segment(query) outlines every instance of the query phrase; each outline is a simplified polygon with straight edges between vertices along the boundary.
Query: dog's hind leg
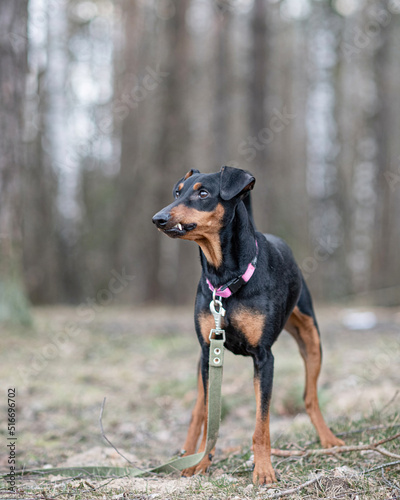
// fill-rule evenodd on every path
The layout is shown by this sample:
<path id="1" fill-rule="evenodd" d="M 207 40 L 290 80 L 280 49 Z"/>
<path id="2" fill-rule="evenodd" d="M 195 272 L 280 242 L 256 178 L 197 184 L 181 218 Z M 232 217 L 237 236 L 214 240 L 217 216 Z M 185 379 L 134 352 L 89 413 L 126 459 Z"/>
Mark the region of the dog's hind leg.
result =
<path id="1" fill-rule="evenodd" d="M 316 323 L 311 300 L 308 290 L 303 282 L 303 290 L 297 305 L 284 328 L 293 336 L 297 343 L 302 357 L 304 361 L 306 374 L 304 399 L 307 412 L 312 422 L 318 433 L 322 446 L 326 448 L 343 445 L 343 441 L 336 437 L 328 427 L 322 415 L 319 405 L 317 389 L 317 382 L 321 367 L 321 361 L 322 355 L 320 339 L 318 328 Z"/>

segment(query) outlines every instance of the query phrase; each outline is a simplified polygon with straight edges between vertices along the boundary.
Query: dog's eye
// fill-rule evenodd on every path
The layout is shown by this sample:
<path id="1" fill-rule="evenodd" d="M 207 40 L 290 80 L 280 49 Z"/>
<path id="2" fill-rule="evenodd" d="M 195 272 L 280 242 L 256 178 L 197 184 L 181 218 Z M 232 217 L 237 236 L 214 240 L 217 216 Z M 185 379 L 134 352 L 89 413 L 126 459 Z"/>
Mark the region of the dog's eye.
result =
<path id="1" fill-rule="evenodd" d="M 208 197 L 209 195 L 208 191 L 207 191 L 203 189 L 201 189 L 198 194 L 198 195 L 200 199 L 204 199 Z"/>
<path id="2" fill-rule="evenodd" d="M 175 198 L 178 198 L 180 196 L 180 192 L 181 191 L 177 190 L 175 192 Z"/>

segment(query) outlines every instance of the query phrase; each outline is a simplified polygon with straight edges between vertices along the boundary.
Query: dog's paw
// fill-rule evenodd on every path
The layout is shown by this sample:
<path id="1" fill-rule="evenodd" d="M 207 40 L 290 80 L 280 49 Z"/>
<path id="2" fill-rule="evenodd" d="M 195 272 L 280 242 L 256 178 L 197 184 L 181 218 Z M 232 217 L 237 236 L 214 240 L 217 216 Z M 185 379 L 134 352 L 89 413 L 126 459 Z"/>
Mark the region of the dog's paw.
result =
<path id="1" fill-rule="evenodd" d="M 264 462 L 265 463 L 255 464 L 253 474 L 253 483 L 261 485 L 273 483 L 277 481 L 274 470 L 271 464 L 272 463 Z"/>
<path id="2" fill-rule="evenodd" d="M 205 474 L 210 466 L 211 465 L 211 461 L 209 457 L 204 457 L 202 461 L 196 466 L 195 470 L 195 474 Z"/>
<path id="3" fill-rule="evenodd" d="M 344 441 L 340 439 L 335 437 L 335 438 L 326 442 L 322 443 L 322 446 L 325 448 L 329 448 L 339 446 L 345 446 L 345 442 Z"/>
<path id="4" fill-rule="evenodd" d="M 333 434 L 330 434 L 321 439 L 321 444 L 323 448 L 331 448 L 337 446 L 344 446 L 345 442 L 342 440 L 338 438 Z"/>
<path id="5" fill-rule="evenodd" d="M 194 475 L 201 474 L 205 474 L 211 464 L 211 460 L 209 456 L 205 457 L 204 457 L 198 465 L 187 469 L 182 470 L 182 476 L 185 477 L 190 477 Z"/>
<path id="6" fill-rule="evenodd" d="M 194 475 L 196 467 L 192 467 L 190 468 L 184 469 L 181 474 L 183 478 L 184 477 L 190 477 Z"/>

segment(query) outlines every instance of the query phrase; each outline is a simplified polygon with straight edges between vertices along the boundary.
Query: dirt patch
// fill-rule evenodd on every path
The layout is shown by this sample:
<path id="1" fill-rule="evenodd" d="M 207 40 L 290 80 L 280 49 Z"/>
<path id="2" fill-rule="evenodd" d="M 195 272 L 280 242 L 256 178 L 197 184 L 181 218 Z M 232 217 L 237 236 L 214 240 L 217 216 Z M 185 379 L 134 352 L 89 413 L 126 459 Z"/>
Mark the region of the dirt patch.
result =
<path id="1" fill-rule="evenodd" d="M 184 440 L 196 394 L 196 372 L 199 350 L 190 309 L 143 309 L 139 311 L 104 309 L 90 318 L 82 318 L 79 309 L 46 308 L 34 310 L 35 328 L 29 331 L 15 329 L 2 333 L 3 349 L 0 354 L 0 371 L 4 396 L 0 402 L 2 422 L 7 413 L 6 388 L 17 388 L 17 458 L 19 467 L 32 468 L 44 466 L 126 464 L 102 439 L 99 426 L 99 415 L 103 397 L 107 398 L 103 419 L 104 428 L 109 439 L 136 465 L 145 467 L 166 461 L 178 452 Z M 394 310 L 374 309 L 376 321 L 372 329 L 352 330 L 342 324 L 344 309 L 317 307 L 324 355 L 319 391 L 323 414 L 336 432 L 347 432 L 356 426 L 396 424 L 398 403 L 391 403 L 387 411 L 381 411 L 393 397 L 400 384 L 398 361 L 400 353 L 400 313 Z M 251 360 L 227 353 L 224 370 L 222 423 L 216 456 L 210 477 L 181 480 L 178 476 L 166 479 L 117 479 L 100 483 L 101 491 L 111 488 L 121 494 L 127 491 L 150 496 L 160 490 L 162 495 L 196 495 L 201 498 L 201 491 L 216 495 L 215 489 L 244 498 L 250 494 L 251 468 L 250 448 L 255 416 Z M 274 347 L 275 365 L 274 389 L 271 410 L 271 427 L 273 446 L 303 446 L 317 438 L 302 403 L 304 373 L 302 361 L 292 338 L 284 332 Z M 293 479 L 291 471 L 299 465 L 275 459 L 275 466 L 282 477 Z M 77 488 L 81 480 L 65 483 L 54 479 L 54 490 Z M 3 471 L 7 471 L 7 458 L 3 453 L 0 462 Z M 353 436 L 355 440 L 373 438 L 368 433 Z M 341 486 L 335 481 L 323 486 L 327 489 Z M 353 489 L 353 483 L 347 478 L 340 483 L 344 489 L 347 480 Z M 308 466 L 318 468 L 318 463 L 311 460 Z M 0 429 L 4 439 L 6 427 Z"/>

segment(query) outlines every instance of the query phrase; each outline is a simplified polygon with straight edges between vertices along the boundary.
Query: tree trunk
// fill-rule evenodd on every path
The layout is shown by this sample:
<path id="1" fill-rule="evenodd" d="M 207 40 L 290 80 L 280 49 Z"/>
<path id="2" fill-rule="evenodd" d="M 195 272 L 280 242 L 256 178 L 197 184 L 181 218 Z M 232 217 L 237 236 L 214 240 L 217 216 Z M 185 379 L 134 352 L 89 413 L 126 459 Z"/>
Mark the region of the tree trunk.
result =
<path id="1" fill-rule="evenodd" d="M 2 111 L 0 115 L 0 250 L 0 322 L 7 322 L 25 324 L 30 323 L 30 315 L 23 284 L 22 269 L 22 240 L 21 195 L 22 163 L 23 159 L 22 150 L 23 109 L 27 61 L 27 0 L 5 0 L 0 3 L 0 95 Z"/>
<path id="2" fill-rule="evenodd" d="M 215 142 L 215 157 L 217 166 L 225 165 L 229 156 L 229 142 L 231 135 L 231 125 L 233 121 L 231 114 L 233 108 L 232 97 L 233 89 L 232 80 L 233 80 L 231 44 L 231 27 L 232 15 L 230 11 L 226 10 L 223 14 L 219 14 L 217 22 L 216 59 L 216 81 L 215 104 L 214 130 Z"/>
<path id="3" fill-rule="evenodd" d="M 371 255 L 371 288 L 377 290 L 396 285 L 399 281 L 399 266 L 392 266 L 395 261 L 398 247 L 395 242 L 391 240 L 397 225 L 394 215 L 399 213 L 391 207 L 393 201 L 393 191 L 384 174 L 391 169 L 390 158 L 396 159 L 398 155 L 390 150 L 393 145 L 390 140 L 396 127 L 393 121 L 393 115 L 396 111 L 396 99 L 390 98 L 398 92 L 394 83 L 397 58 L 390 60 L 390 49 L 394 39 L 392 35 L 393 29 L 393 20 L 380 33 L 379 44 L 371 61 L 376 78 L 377 98 L 378 102 L 377 113 L 372 122 L 371 127 L 376 137 L 377 151 L 376 177 L 373 195 L 376 199 L 375 223 L 373 229 Z M 382 305 L 392 305 L 392 299 L 384 295 Z M 376 2 L 383 13 L 384 7 L 382 2 Z M 398 169 L 398 158 L 394 163 L 393 170 Z M 398 292 L 394 302 L 398 301 Z M 379 298 L 374 295 L 374 299 Z"/>
<path id="4" fill-rule="evenodd" d="M 146 40 L 144 28 L 146 9 L 135 0 L 125 0 L 119 3 L 123 15 L 120 28 L 122 33 L 119 42 L 121 46 L 114 62 L 114 132 L 117 141 L 120 141 L 120 169 L 116 181 L 116 189 L 117 195 L 113 233 L 114 262 L 118 271 L 125 269 L 127 273 L 135 275 L 135 280 L 125 293 L 129 301 L 137 304 L 143 302 L 145 285 L 147 281 L 148 255 L 152 247 L 148 244 L 149 234 L 148 227 L 151 223 L 152 210 L 149 206 L 149 185 L 152 178 L 148 174 L 149 164 L 146 154 L 148 144 L 146 132 L 149 125 L 149 105 L 159 89 L 153 87 L 153 80 L 147 90 L 143 83 L 146 75 L 149 80 L 149 68 L 156 69 Z"/>
<path id="5" fill-rule="evenodd" d="M 188 70 L 189 54 L 189 39 L 186 26 L 186 14 L 189 4 L 189 0 L 183 0 L 176 4 L 176 12 L 165 24 L 165 51 L 161 63 L 162 70 L 168 73 L 165 79 L 165 90 L 160 108 L 158 136 L 154 146 L 154 184 L 157 195 L 156 211 L 172 201 L 171 189 L 174 183 L 192 167 L 189 160 L 190 138 L 188 111 L 188 88 L 189 74 Z M 152 249 L 155 265 L 149 270 L 147 282 L 147 299 L 151 299 L 171 303 L 186 301 L 189 293 L 194 287 L 192 282 L 193 274 L 193 259 L 194 245 L 186 245 L 182 242 L 159 235 L 154 231 L 153 236 Z"/>
<path id="6" fill-rule="evenodd" d="M 23 249 L 25 284 L 30 301 L 34 304 L 46 304 L 59 302 L 62 298 L 60 285 L 59 258 L 56 229 L 56 220 L 57 214 L 56 199 L 58 187 L 58 179 L 51 162 L 46 147 L 45 133 L 48 127 L 52 125 L 51 120 L 46 121 L 46 111 L 48 104 L 48 89 L 46 83 L 46 57 L 47 46 L 39 44 L 32 38 L 29 45 L 29 69 L 31 77 L 28 82 L 25 107 L 24 130 L 25 152 L 26 156 L 24 162 L 26 170 L 23 181 L 23 199 L 22 203 L 23 223 Z M 31 7 L 30 15 L 34 20 L 36 12 Z"/>
<path id="7" fill-rule="evenodd" d="M 247 140 L 248 144 L 252 144 L 251 152 L 254 156 L 244 168 L 248 168 L 256 176 L 258 184 L 263 186 L 266 193 L 257 205 L 256 214 L 259 213 L 260 217 L 254 220 L 261 220 L 261 214 L 264 220 L 263 230 L 271 231 L 271 215 L 274 211 L 275 203 L 274 183 L 275 173 L 268 163 L 270 145 L 260 141 L 260 136 L 268 125 L 266 109 L 267 89 L 267 71 L 269 46 L 267 19 L 267 2 L 263 0 L 255 0 L 251 17 L 251 47 L 249 81 L 249 128 L 250 136 Z"/>
<path id="8" fill-rule="evenodd" d="M 337 51 L 336 18 L 330 7 L 322 4 L 315 7 L 308 28 L 308 49 L 309 87 L 305 120 L 307 131 L 307 188 L 309 200 L 309 217 L 311 246 L 309 255 L 305 260 L 302 268 L 305 275 L 310 277 L 310 282 L 319 295 L 332 296 L 337 295 L 341 289 L 341 268 L 337 264 L 335 252 L 340 247 L 342 240 L 342 220 L 338 198 L 339 173 L 337 168 L 338 132 L 335 119 L 337 107 L 334 75 L 337 67 Z M 334 275 L 336 279 L 331 283 L 328 277 Z M 314 272 L 320 267 L 318 274 Z"/>
<path id="9" fill-rule="evenodd" d="M 374 61 L 379 39 L 365 34 L 365 46 L 352 53 L 344 53 L 350 74 L 354 91 L 353 100 L 352 130 L 353 134 L 351 146 L 354 153 L 350 184 L 350 210 L 347 226 L 346 237 L 348 246 L 347 255 L 347 261 L 349 269 L 351 293 L 361 294 L 369 291 L 372 285 L 373 251 L 373 241 L 377 210 L 376 195 L 379 143 L 376 127 L 377 115 L 379 100 L 376 71 L 374 67 Z M 350 31 L 350 40 L 354 37 L 353 32 L 362 33 L 363 28 L 371 22 L 370 9 L 366 8 L 359 17 L 355 19 L 355 25 Z M 353 71 L 356 66 L 358 71 Z"/>

